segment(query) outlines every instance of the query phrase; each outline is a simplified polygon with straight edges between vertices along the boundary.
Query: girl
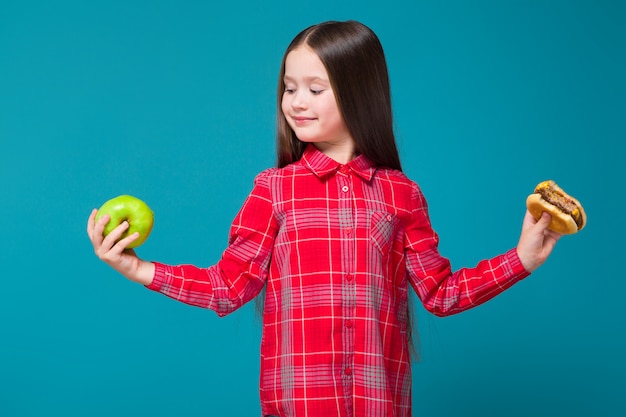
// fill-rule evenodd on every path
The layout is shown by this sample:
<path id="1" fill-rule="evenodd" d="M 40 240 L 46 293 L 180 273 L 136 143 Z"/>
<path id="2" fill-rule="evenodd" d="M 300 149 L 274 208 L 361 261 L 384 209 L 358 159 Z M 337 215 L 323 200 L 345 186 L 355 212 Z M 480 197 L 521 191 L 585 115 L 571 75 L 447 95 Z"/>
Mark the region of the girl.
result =
<path id="1" fill-rule="evenodd" d="M 355 21 L 322 23 L 308 28 L 296 36 L 286 51 L 281 65 L 278 92 L 278 166 L 258 174 L 254 187 L 232 224 L 228 246 L 217 264 L 204 269 L 190 265 L 174 266 L 143 261 L 125 247 L 139 236 L 132 235 L 115 243 L 128 226 L 124 223 L 103 239 L 107 215 L 95 223 L 96 209 L 88 219 L 88 233 L 97 256 L 129 279 L 183 302 L 214 310 L 220 317 L 235 311 L 266 288 L 263 315 L 260 392 L 262 414 L 268 416 L 411 416 L 411 378 L 408 295 L 410 284 L 427 310 L 439 316 L 455 314 L 481 304 L 529 275 L 546 260 L 560 236 L 546 229 L 550 217 L 546 214 L 537 222 L 526 212 L 518 246 L 477 266 L 453 272 L 449 261 L 438 253 L 438 237 L 431 227 L 424 196 L 419 187 L 402 173 L 393 131 L 389 82 L 385 59 L 379 39 L 369 28 Z"/>

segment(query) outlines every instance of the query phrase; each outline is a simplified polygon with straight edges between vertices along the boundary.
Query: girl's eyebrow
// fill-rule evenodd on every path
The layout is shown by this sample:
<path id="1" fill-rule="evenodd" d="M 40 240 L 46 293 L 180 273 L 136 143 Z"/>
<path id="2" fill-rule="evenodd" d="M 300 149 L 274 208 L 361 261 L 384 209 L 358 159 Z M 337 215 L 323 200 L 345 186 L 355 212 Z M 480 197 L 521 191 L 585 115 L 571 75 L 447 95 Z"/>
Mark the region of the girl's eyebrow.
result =
<path id="1" fill-rule="evenodd" d="M 303 80 L 307 82 L 314 82 L 316 81 L 328 83 L 329 81 L 326 79 L 319 76 L 307 76 L 303 77 Z M 284 81 L 295 81 L 295 79 L 294 78 L 289 76 L 290 75 L 285 75 L 284 77 Z"/>

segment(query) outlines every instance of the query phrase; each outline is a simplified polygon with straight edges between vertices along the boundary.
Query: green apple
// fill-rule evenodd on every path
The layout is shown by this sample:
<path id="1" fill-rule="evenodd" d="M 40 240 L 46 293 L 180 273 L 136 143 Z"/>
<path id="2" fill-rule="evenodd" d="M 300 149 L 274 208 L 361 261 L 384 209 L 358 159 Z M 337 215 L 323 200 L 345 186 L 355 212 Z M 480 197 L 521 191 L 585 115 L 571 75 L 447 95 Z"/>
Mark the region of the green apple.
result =
<path id="1" fill-rule="evenodd" d="M 112 230 L 125 221 L 129 222 L 129 227 L 120 238 L 120 240 L 138 231 L 140 236 L 126 247 L 129 248 L 134 248 L 139 246 L 145 242 L 149 235 L 152 229 L 154 221 L 154 216 L 153 212 L 145 202 L 133 196 L 127 195 L 120 195 L 105 202 L 98 210 L 96 217 L 96 221 L 107 213 L 110 217 L 110 220 L 105 227 L 104 232 L 104 236 L 108 235 Z"/>

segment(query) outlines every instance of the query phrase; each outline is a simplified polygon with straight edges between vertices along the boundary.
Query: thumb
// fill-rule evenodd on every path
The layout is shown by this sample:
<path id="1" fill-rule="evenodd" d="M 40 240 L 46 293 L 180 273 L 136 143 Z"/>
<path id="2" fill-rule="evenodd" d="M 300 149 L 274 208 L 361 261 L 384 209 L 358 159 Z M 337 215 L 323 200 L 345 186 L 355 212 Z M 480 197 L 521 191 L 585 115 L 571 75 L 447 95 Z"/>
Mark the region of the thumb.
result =
<path id="1" fill-rule="evenodd" d="M 550 224 L 551 220 L 551 215 L 547 212 L 543 212 L 535 227 L 542 231 L 542 232 L 546 230 Z"/>

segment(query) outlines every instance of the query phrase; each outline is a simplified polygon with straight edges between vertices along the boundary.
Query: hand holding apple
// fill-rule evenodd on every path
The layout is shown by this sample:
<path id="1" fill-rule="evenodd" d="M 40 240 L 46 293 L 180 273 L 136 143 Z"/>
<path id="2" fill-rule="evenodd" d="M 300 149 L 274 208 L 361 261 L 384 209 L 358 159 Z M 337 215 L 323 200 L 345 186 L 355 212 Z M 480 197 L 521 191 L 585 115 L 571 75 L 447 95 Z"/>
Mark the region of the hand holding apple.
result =
<path id="1" fill-rule="evenodd" d="M 145 202 L 133 196 L 127 195 L 120 195 L 105 202 L 98 211 L 95 219 L 96 223 L 100 218 L 106 214 L 110 215 L 110 219 L 104 229 L 103 234 L 105 237 L 126 220 L 128 224 L 128 228 L 121 236 L 118 241 L 136 232 L 139 232 L 139 237 L 135 240 L 127 245 L 127 248 L 134 248 L 139 246 L 144 243 L 150 234 L 154 223 L 154 216 L 153 212 Z"/>
<path id="2" fill-rule="evenodd" d="M 96 255 L 102 260 L 130 280 L 146 285 L 151 284 L 154 274 L 154 264 L 138 258 L 133 248 L 145 242 L 151 231 L 153 224 L 153 213 L 143 201 L 131 196 L 123 195 L 107 201 L 99 210 L 92 210 L 87 223 L 87 233 L 92 244 Z"/>

